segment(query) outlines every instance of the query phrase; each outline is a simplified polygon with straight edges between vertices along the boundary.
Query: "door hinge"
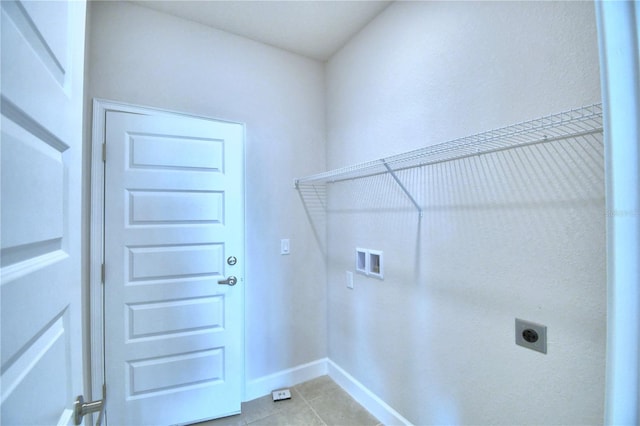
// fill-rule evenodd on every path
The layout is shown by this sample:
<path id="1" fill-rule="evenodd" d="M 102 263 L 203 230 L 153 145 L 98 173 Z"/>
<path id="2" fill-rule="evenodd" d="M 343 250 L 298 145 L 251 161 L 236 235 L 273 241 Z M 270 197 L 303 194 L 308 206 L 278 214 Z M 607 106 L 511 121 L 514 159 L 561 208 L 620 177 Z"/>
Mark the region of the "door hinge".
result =
<path id="1" fill-rule="evenodd" d="M 101 266 L 101 281 L 104 285 L 105 281 L 105 276 L 106 274 L 105 269 L 105 265 L 104 262 Z"/>
<path id="2" fill-rule="evenodd" d="M 103 143 L 102 146 L 102 161 L 105 162 L 106 162 L 106 143 Z"/>

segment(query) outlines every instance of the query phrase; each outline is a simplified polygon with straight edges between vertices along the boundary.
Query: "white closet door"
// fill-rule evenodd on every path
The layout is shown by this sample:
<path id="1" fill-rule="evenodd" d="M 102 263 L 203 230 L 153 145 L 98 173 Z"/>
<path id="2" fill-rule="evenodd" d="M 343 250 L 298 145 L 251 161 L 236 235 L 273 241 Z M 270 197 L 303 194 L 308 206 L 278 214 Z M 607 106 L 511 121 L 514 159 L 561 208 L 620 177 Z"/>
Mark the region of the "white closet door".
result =
<path id="1" fill-rule="evenodd" d="M 1 141 L 1 258 L 0 265 L 1 295 L 1 425 L 30 424 L 73 424 L 73 406 L 76 396 L 83 393 L 82 337 L 81 328 L 81 214 L 82 103 L 84 47 L 85 3 L 80 1 L 30 2 L 2 0 Z"/>
<path id="2" fill-rule="evenodd" d="M 110 424 L 150 425 L 190 423 L 240 412 L 243 359 L 242 334 L 244 226 L 243 219 L 243 129 L 241 125 L 179 116 L 150 116 L 108 111 L 106 119 L 105 214 L 105 346 L 108 395 L 107 418 Z M 237 281 L 234 285 L 218 284 L 233 275 Z"/>

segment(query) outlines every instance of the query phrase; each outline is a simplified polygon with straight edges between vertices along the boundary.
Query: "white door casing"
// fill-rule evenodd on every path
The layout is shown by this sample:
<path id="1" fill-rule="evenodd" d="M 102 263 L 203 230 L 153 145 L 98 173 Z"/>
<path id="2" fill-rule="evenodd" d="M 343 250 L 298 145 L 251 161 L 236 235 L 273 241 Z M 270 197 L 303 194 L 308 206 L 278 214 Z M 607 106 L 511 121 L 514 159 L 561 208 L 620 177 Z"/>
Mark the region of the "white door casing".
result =
<path id="1" fill-rule="evenodd" d="M 640 112 L 640 53 L 638 49 L 640 41 L 640 2 L 596 2 L 595 6 L 600 54 L 601 83 L 604 112 L 605 156 L 605 182 L 607 209 L 607 342 L 605 405 L 604 425 L 640 425 L 640 267 L 638 261 L 640 254 L 640 197 L 639 193 L 640 171 L 640 125 L 638 119 Z"/>
<path id="2" fill-rule="evenodd" d="M 8 425 L 25 424 L 72 424 L 75 397 L 83 392 L 81 289 L 81 195 L 82 119 L 85 14 L 86 4 L 80 1 L 34 2 L 2 1 L 1 173 L 0 282 L 1 316 L 1 336 L 0 423 Z"/>
<path id="3" fill-rule="evenodd" d="M 183 424 L 239 413 L 242 395 L 244 259 L 243 125 L 171 114 L 146 115 L 107 111 L 106 117 L 105 210 L 104 244 L 105 348 L 106 378 L 108 390 L 107 421 L 112 424 Z M 232 274 L 239 282 L 234 286 L 218 284 Z M 237 262 L 226 262 L 232 256 Z"/>

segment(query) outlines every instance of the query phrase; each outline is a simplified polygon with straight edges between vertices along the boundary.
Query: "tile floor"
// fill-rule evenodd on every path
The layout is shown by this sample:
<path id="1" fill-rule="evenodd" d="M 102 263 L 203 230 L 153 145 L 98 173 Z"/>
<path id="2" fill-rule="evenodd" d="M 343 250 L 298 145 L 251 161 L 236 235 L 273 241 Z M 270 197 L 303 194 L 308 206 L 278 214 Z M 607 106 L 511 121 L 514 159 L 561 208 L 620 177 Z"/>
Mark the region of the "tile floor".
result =
<path id="1" fill-rule="evenodd" d="M 300 426 L 378 426 L 382 424 L 353 399 L 328 376 L 323 376 L 290 388 L 292 396 L 290 400 L 273 402 L 271 394 L 242 404 L 242 414 L 200 423 L 193 426 L 229 426 L 260 425 L 269 426 L 274 425 L 281 426 L 285 425 Z"/>

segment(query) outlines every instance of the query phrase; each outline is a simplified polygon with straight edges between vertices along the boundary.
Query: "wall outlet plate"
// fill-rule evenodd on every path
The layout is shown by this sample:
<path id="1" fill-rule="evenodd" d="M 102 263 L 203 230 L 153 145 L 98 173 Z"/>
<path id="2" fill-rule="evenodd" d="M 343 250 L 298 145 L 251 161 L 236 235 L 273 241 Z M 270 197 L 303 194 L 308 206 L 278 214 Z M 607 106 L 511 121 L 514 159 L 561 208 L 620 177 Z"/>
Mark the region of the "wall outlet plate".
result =
<path id="1" fill-rule="evenodd" d="M 273 402 L 284 400 L 291 399 L 291 393 L 289 389 L 279 389 L 281 390 L 276 390 L 272 392 Z"/>
<path id="2" fill-rule="evenodd" d="M 531 322 L 516 318 L 515 321 L 515 343 L 526 348 L 531 349 L 546 354 L 547 352 L 547 328 L 546 326 Z"/>
<path id="3" fill-rule="evenodd" d="M 353 274 L 351 271 L 346 271 L 346 285 L 348 289 L 354 289 Z"/>

